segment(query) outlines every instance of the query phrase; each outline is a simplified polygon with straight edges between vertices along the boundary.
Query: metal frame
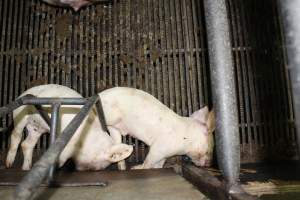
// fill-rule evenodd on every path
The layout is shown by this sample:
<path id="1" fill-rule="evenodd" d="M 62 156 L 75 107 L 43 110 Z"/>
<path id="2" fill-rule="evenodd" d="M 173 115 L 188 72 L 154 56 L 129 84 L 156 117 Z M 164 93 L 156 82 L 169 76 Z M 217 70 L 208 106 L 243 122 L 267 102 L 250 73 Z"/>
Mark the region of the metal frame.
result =
<path id="1" fill-rule="evenodd" d="M 56 137 L 56 133 L 58 132 L 59 114 L 59 111 L 61 104 L 60 102 L 56 102 L 52 104 L 51 124 L 50 129 L 50 144 L 53 145 L 55 141 Z M 51 184 L 52 179 L 53 181 L 53 176 L 55 168 L 55 164 L 53 164 L 50 168 L 48 178 L 49 184 Z"/>
<path id="2" fill-rule="evenodd" d="M 204 12 L 205 12 L 209 54 L 210 69 L 212 89 L 213 103 L 217 118 L 216 119 L 216 141 L 217 157 L 219 165 L 227 182 L 227 190 L 231 193 L 238 193 L 242 192 L 241 188 L 238 183 L 239 179 L 240 163 L 240 148 L 238 122 L 237 107 L 233 64 L 232 51 L 231 52 L 232 47 L 229 32 L 229 24 L 226 4 L 224 0 L 204 0 Z"/>
<path id="3" fill-rule="evenodd" d="M 300 23 L 299 25 L 300 17 L 300 0 L 288 0 L 290 1 L 277 0 L 277 4 L 278 3 L 281 10 L 281 14 L 284 27 L 285 36 L 286 40 L 286 44 L 288 60 L 288 68 L 290 72 L 289 75 L 290 75 L 293 95 L 293 100 L 295 116 L 295 121 L 297 137 L 298 152 L 298 156 L 300 160 L 300 77 L 300 36 L 299 38 L 300 32 Z"/>
<path id="4" fill-rule="evenodd" d="M 51 145 L 47 151 L 43 155 L 34 165 L 30 172 L 25 176 L 17 187 L 14 195 L 14 199 L 22 200 L 29 199 L 33 196 L 38 186 L 40 186 L 48 174 L 48 185 L 52 183 L 53 178 L 53 174 L 55 169 L 55 163 L 58 157 L 75 132 L 94 105 L 96 104 L 97 111 L 101 125 L 104 131 L 108 130 L 106 123 L 102 106 L 101 101 L 98 95 L 95 95 L 89 98 L 38 98 L 31 95 L 27 95 L 17 99 L 15 102 L 0 108 L 0 117 L 2 117 L 23 105 L 34 105 L 43 118 L 47 123 L 50 127 L 50 133 Z M 79 112 L 59 136 L 56 140 L 57 129 L 59 120 L 59 110 L 61 105 L 84 105 Z M 52 109 L 51 120 L 48 116 L 46 112 L 42 109 L 41 105 L 52 105 Z M 104 182 L 99 185 L 107 185 Z"/>
<path id="5" fill-rule="evenodd" d="M 13 198 L 17 200 L 24 200 L 32 198 L 39 186 L 43 184 L 43 182 L 48 176 L 47 183 L 48 186 L 53 184 L 55 187 L 55 181 L 53 181 L 53 174 L 55 170 L 55 163 L 59 155 L 89 112 L 95 103 L 100 122 L 104 131 L 108 131 L 101 101 L 98 95 L 96 95 L 86 99 L 82 98 L 37 98 L 32 95 L 27 95 L 18 99 L 5 107 L 0 108 L 0 117 L 7 114 L 22 105 L 34 105 L 45 120 L 50 126 L 51 146 L 34 165 L 31 171 L 26 174 L 26 175 L 18 185 L 15 191 Z M 229 197 L 233 199 L 255 199 L 257 198 L 243 192 L 232 194 L 227 189 L 218 179 L 204 170 L 195 167 L 191 165 L 187 165 L 183 163 L 183 174 L 189 181 L 197 186 L 201 191 L 206 192 L 209 197 L 220 199 L 228 199 Z M 59 136 L 55 141 L 57 131 L 59 115 L 59 110 L 61 105 L 84 105 L 79 112 L 61 134 Z M 51 120 L 47 113 L 43 110 L 41 105 L 52 105 Z M 107 185 L 106 181 L 100 181 L 96 183 L 99 186 L 103 186 Z M 84 184 L 79 184 L 75 183 L 70 186 L 84 186 Z M 89 182 L 87 185 L 91 185 Z"/>

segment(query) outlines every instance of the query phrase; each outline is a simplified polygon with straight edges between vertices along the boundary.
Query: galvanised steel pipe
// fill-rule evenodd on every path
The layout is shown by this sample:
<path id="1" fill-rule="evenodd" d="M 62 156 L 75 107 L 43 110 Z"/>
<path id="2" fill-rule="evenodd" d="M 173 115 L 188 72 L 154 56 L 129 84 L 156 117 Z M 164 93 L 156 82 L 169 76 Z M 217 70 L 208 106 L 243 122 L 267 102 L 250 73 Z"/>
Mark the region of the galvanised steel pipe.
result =
<path id="1" fill-rule="evenodd" d="M 237 105 L 236 101 L 237 97 L 235 89 L 234 70 L 231 41 L 230 40 L 228 16 L 225 0 L 204 0 L 204 7 L 208 44 L 210 68 L 211 82 L 212 87 L 213 103 L 216 114 L 216 145 L 218 162 L 227 183 L 228 189 L 230 193 L 236 193 L 241 192 L 238 184 L 240 167 L 240 154 L 239 137 Z"/>
<path id="2" fill-rule="evenodd" d="M 22 103 L 25 105 L 51 105 L 56 102 L 60 102 L 63 105 L 84 105 L 87 101 L 89 99 L 83 98 L 35 98 L 24 96 L 22 99 Z"/>
<path id="3" fill-rule="evenodd" d="M 36 109 L 41 116 L 48 125 L 50 128 L 51 124 L 51 120 L 50 117 L 49 117 L 47 112 L 43 109 L 41 105 L 34 105 Z"/>
<path id="4" fill-rule="evenodd" d="M 23 97 L 16 99 L 15 101 L 5 106 L 1 107 L 0 108 L 0 117 L 3 117 L 10 113 L 14 110 L 23 105 L 22 100 Z"/>
<path id="5" fill-rule="evenodd" d="M 33 105 L 37 106 L 42 105 L 51 105 L 56 102 L 62 103 L 60 104 L 63 105 L 84 105 L 87 101 L 89 99 L 85 98 L 38 98 L 32 95 L 25 95 L 25 96 L 18 98 L 13 102 L 7 105 L 0 108 L 0 117 L 2 117 L 6 115 L 19 107 L 23 105 Z M 47 120 L 45 119 L 45 120 L 48 124 L 49 122 L 48 118 Z M 38 112 L 39 111 L 39 107 L 37 107 Z"/>
<path id="6" fill-rule="evenodd" d="M 59 113 L 60 105 L 62 104 L 58 103 L 54 103 L 52 106 L 51 122 L 50 131 L 50 143 L 51 145 L 54 144 L 56 137 L 58 129 L 59 117 Z M 50 185 L 53 179 L 53 176 L 55 168 L 55 162 L 50 168 L 48 176 L 48 182 Z"/>
<path id="7" fill-rule="evenodd" d="M 49 172 L 50 167 L 55 163 L 59 155 L 62 151 L 84 119 L 88 114 L 100 96 L 96 95 L 87 100 L 86 104 L 82 107 L 80 111 L 73 119 L 56 140 L 43 155 L 34 165 L 32 169 L 25 176 L 17 187 L 14 193 L 13 199 L 18 200 L 26 200 L 31 198 L 36 191 L 38 187 L 42 182 L 45 178 Z"/>
<path id="8" fill-rule="evenodd" d="M 99 120 L 102 127 L 102 130 L 108 133 L 109 133 L 109 129 L 108 131 L 105 115 L 103 110 L 102 101 L 101 103 L 101 98 L 99 97 L 98 101 L 96 103 L 96 108 Z"/>
<path id="9" fill-rule="evenodd" d="M 49 117 L 47 112 L 45 111 L 41 105 L 34 105 L 34 106 L 38 112 L 44 120 L 48 125 L 50 128 L 51 124 L 51 120 L 50 117 Z M 31 97 L 36 98 L 36 96 L 29 94 L 27 94 L 26 97 Z"/>
<path id="10" fill-rule="evenodd" d="M 300 0 L 277 0 L 281 11 L 281 15 L 283 20 L 284 29 L 284 33 L 286 40 L 287 53 L 288 61 L 288 68 L 290 72 L 291 84 L 292 86 L 293 100 L 295 116 L 295 122 L 297 135 L 298 155 L 300 160 Z"/>

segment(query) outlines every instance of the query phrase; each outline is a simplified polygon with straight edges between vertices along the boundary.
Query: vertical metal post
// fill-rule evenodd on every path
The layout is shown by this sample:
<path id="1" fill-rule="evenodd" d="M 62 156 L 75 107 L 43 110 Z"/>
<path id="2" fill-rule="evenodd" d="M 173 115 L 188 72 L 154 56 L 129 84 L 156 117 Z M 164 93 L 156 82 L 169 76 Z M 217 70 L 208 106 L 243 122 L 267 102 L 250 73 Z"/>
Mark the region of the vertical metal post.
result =
<path id="1" fill-rule="evenodd" d="M 208 43 L 211 80 L 212 87 L 213 103 L 216 114 L 216 138 L 217 158 L 224 177 L 227 182 L 228 189 L 230 193 L 236 193 L 241 192 L 238 184 L 240 165 L 240 152 L 239 139 L 238 122 L 236 97 L 233 62 L 231 41 L 230 41 L 228 17 L 225 0 L 204 0 L 204 6 Z"/>
<path id="2" fill-rule="evenodd" d="M 50 143 L 51 145 L 55 142 L 56 136 L 58 129 L 59 111 L 61 103 L 56 102 L 52 104 L 51 125 L 50 128 Z M 48 183 L 50 184 L 53 179 L 54 169 L 55 171 L 55 164 L 56 166 L 55 162 L 50 168 L 48 176 Z"/>
<path id="3" fill-rule="evenodd" d="M 288 68 L 290 72 L 291 83 L 292 87 L 295 118 L 295 122 L 297 135 L 298 155 L 300 160 L 300 22 L 300 0 L 278 0 L 279 6 L 281 10 L 281 14 L 283 21 L 284 29 L 286 41 L 287 52 L 288 62 Z"/>

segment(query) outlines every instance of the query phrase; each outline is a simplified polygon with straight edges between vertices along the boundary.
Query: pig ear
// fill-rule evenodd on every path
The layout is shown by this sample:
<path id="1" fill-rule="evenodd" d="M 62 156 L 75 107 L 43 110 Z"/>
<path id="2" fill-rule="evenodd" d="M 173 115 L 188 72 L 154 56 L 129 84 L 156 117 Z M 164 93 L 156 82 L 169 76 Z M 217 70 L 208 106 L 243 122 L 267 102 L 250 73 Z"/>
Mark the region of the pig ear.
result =
<path id="1" fill-rule="evenodd" d="M 212 133 L 215 129 L 216 127 L 216 123 L 215 114 L 214 110 L 211 110 L 208 115 L 207 120 L 208 133 Z"/>
<path id="2" fill-rule="evenodd" d="M 130 156 L 133 150 L 133 147 L 131 145 L 121 144 L 115 144 L 110 148 L 106 154 L 107 158 L 107 160 L 111 162 L 111 163 L 118 162 L 125 159 L 129 156 Z"/>
<path id="3" fill-rule="evenodd" d="M 208 116 L 209 111 L 207 106 L 204 107 L 199 110 L 194 112 L 190 117 L 202 123 L 206 123 Z"/>

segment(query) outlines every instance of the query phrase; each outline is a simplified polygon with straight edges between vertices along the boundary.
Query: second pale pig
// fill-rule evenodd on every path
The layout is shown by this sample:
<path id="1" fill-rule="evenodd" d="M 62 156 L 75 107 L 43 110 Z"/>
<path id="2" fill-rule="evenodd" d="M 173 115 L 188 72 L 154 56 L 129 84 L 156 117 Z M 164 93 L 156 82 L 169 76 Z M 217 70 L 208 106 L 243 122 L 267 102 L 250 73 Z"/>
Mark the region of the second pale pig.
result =
<path id="1" fill-rule="evenodd" d="M 120 133 L 124 136 L 128 134 L 144 142 L 151 147 L 143 164 L 135 167 L 135 169 L 161 168 L 168 157 L 176 155 L 188 155 L 197 166 L 209 166 L 212 160 L 213 140 L 212 133 L 214 129 L 214 114 L 209 112 L 207 106 L 193 113 L 190 117 L 183 117 L 178 115 L 151 95 L 147 93 L 137 89 L 121 87 L 115 87 L 104 91 L 99 94 L 102 102 L 107 122 L 111 132 Z"/>

